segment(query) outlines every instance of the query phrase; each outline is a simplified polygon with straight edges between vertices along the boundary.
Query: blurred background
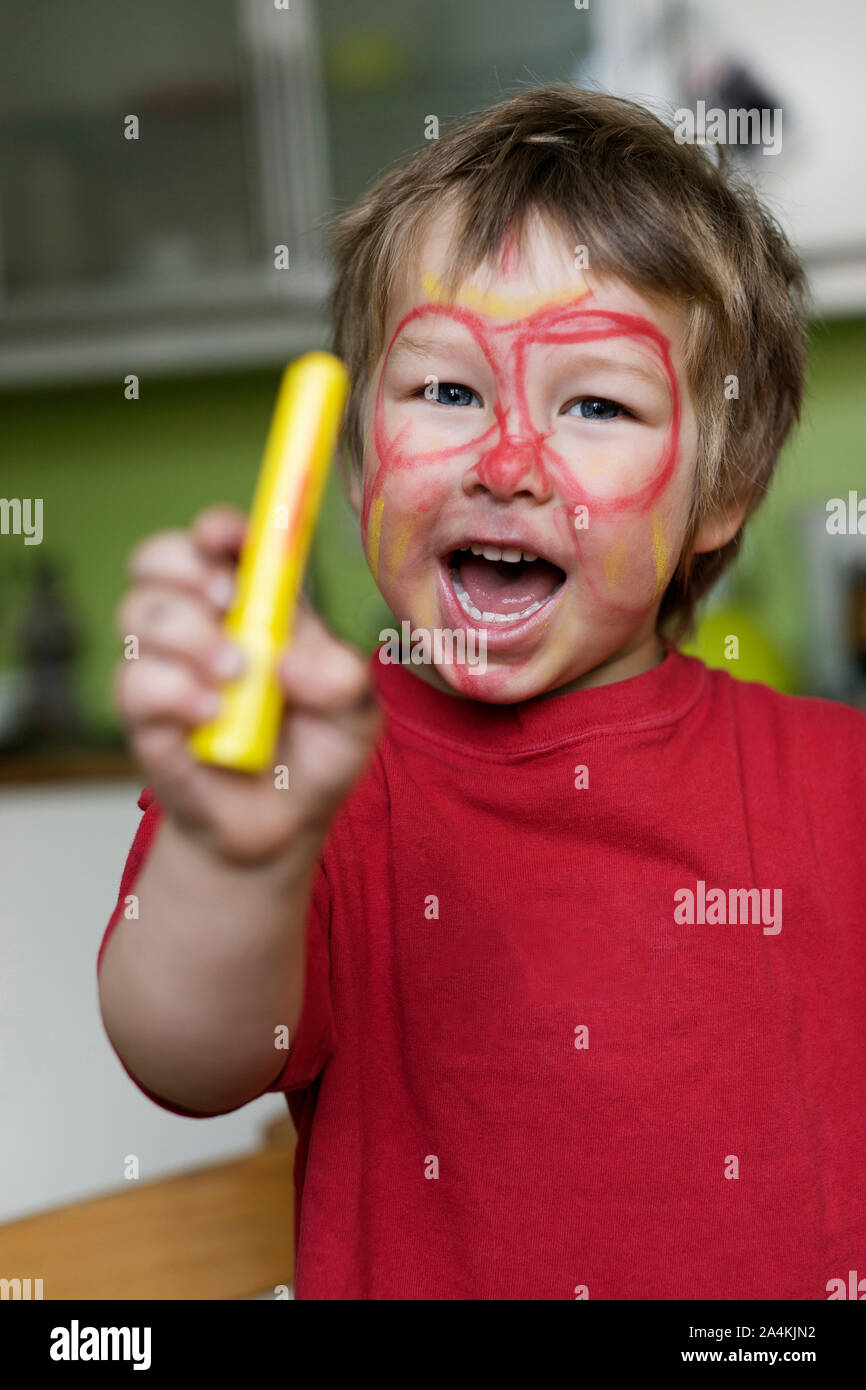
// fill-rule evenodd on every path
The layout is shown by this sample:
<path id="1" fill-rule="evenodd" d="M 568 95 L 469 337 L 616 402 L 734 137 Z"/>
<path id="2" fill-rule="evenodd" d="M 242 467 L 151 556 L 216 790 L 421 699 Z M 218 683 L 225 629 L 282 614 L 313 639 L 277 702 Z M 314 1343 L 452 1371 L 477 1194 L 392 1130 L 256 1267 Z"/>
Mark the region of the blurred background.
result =
<path id="1" fill-rule="evenodd" d="M 860 154 L 866 111 L 862 71 L 866 12 L 844 0 L 823 0 L 819 19 L 808 0 L 691 0 L 532 0 L 364 0 L 82 0 L 0 0 L 0 893 L 3 955 L 0 973 L 0 1223 L 0 1277 L 41 1272 L 8 1268 L 11 1232 L 43 1251 L 64 1245 L 51 1221 L 125 1188 L 124 1155 L 142 1155 L 141 1182 L 155 1183 L 253 1155 L 286 1114 L 275 1095 L 205 1125 L 160 1112 L 129 1083 L 100 1028 L 94 959 L 136 823 L 139 782 L 122 744 L 110 687 L 119 647 L 112 622 L 130 547 L 153 529 L 183 525 L 213 500 L 248 505 L 282 365 L 297 353 L 329 343 L 324 305 L 330 276 L 322 219 L 352 203 L 378 173 L 423 145 L 433 115 L 442 126 L 524 88 L 558 78 L 605 88 L 659 110 L 755 108 L 776 112 L 772 146 L 742 143 L 732 149 L 804 256 L 815 302 L 805 418 L 747 535 L 740 563 L 705 604 L 691 649 L 742 678 L 866 706 L 866 499 L 866 465 L 866 191 Z M 366 568 L 356 522 L 333 476 L 308 578 L 314 599 L 338 634 L 370 651 L 389 616 Z M 167 1297 L 235 1297 L 271 1287 L 292 1257 L 283 1247 L 262 1266 L 238 1256 L 236 1283 L 202 1288 L 190 1272 Z M 44 1296 L 95 1296 L 72 1274 L 56 1277 Z M 71 1266 L 92 1225 L 73 1226 Z"/>

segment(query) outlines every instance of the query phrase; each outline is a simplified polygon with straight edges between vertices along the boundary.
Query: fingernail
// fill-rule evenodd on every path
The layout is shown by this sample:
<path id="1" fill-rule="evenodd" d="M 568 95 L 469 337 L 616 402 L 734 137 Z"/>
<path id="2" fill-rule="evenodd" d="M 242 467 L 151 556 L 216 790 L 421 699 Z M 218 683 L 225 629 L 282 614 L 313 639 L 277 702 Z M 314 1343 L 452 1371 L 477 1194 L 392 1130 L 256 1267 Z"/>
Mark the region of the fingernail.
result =
<path id="1" fill-rule="evenodd" d="M 218 650 L 213 662 L 213 669 L 218 678 L 227 680 L 239 676 L 245 665 L 244 655 L 240 647 L 232 643 L 225 643 Z"/>
<path id="2" fill-rule="evenodd" d="M 209 580 L 207 588 L 211 600 L 218 609 L 224 610 L 229 607 L 234 596 L 235 588 L 234 580 L 229 574 L 219 573 Z"/>

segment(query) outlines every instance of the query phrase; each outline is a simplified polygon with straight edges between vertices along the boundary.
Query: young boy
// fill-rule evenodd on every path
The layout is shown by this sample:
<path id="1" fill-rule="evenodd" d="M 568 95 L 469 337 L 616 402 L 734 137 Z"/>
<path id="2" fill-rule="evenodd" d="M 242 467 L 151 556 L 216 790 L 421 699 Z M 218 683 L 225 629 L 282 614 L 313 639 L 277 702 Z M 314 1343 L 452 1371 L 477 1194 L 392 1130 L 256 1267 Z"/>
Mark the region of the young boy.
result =
<path id="1" fill-rule="evenodd" d="M 365 664 L 305 611 L 279 670 L 288 708 L 276 762 L 290 766 L 290 787 L 193 763 L 184 746 L 189 729 L 212 715 L 238 660 L 219 635 L 244 519 L 221 508 L 137 548 L 119 630 L 140 636 L 140 660 L 121 664 L 118 695 L 147 781 L 141 823 L 100 954 L 100 1007 L 111 1042 L 132 1078 L 154 1101 L 182 1115 L 223 1114 L 268 1091 L 284 1091 L 297 1128 L 295 1296 L 308 1299 L 825 1299 L 866 1260 L 864 1035 L 866 870 L 860 841 L 866 779 L 866 719 L 852 709 L 739 682 L 679 653 L 669 635 L 687 629 L 694 603 L 729 563 L 799 410 L 805 362 L 801 270 L 784 237 L 748 192 L 702 148 L 680 144 L 658 119 L 628 102 L 559 84 L 520 95 L 469 121 L 389 173 L 337 225 L 335 344 L 353 379 L 345 432 L 368 563 L 398 622 L 487 644 L 484 663 Z M 122 916 L 134 888 L 140 920 Z"/>

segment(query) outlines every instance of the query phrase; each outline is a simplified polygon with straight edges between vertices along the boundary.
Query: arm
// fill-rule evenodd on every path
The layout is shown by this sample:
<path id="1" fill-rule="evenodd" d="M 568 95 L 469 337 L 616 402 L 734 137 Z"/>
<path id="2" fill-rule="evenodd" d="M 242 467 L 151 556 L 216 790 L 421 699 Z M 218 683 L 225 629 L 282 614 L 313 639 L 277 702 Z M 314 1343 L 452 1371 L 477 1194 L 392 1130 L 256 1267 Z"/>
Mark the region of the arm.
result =
<path id="1" fill-rule="evenodd" d="M 169 1103 L 200 1114 L 225 1114 L 263 1093 L 285 1066 L 286 1052 L 275 1048 L 275 1029 L 282 1024 L 295 1036 L 304 990 L 304 923 L 322 838 L 310 832 L 277 862 L 250 866 L 229 864 L 209 852 L 165 819 L 134 888 L 139 900 L 139 919 L 120 918 L 107 943 L 98 975 L 102 1019 L 115 1050 L 142 1085 Z"/>
<path id="2" fill-rule="evenodd" d="M 213 715 L 221 681 L 229 677 L 216 590 L 225 595 L 243 528 L 243 518 L 218 509 L 204 514 L 191 533 L 164 533 L 142 544 L 132 559 L 134 586 L 119 610 L 120 632 L 138 636 L 141 656 L 120 666 L 116 691 L 137 757 L 163 815 L 135 883 L 139 919 L 118 918 L 103 951 L 98 975 L 103 1024 L 122 1062 L 142 1087 L 169 1104 L 197 1114 L 224 1114 L 261 1094 L 280 1074 L 287 1058 L 273 1031 L 284 1026 L 294 1038 L 304 998 L 306 917 L 320 856 L 333 816 L 368 759 L 380 723 L 365 660 L 332 636 L 316 616 L 304 607 L 297 614 L 291 649 L 283 654 L 277 671 L 286 702 L 274 763 L 290 770 L 290 786 L 270 768 L 255 776 L 197 761 L 189 750 L 189 731 Z"/>

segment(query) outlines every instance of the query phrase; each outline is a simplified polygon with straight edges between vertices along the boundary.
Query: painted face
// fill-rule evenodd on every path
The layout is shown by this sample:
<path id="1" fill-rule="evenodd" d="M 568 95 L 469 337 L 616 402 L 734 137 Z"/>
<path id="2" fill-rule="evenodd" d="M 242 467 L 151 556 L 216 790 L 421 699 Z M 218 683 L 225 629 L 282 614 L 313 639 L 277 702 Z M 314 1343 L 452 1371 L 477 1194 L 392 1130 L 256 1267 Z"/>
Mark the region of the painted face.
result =
<path id="1" fill-rule="evenodd" d="M 419 627 L 485 635 L 487 656 L 485 673 L 445 661 L 436 668 L 446 684 L 476 699 L 509 703 L 558 689 L 655 644 L 655 614 L 685 537 L 698 430 L 680 362 L 682 323 L 678 310 L 653 304 L 623 284 L 577 270 L 562 237 L 537 218 L 520 257 L 507 238 L 497 264 L 481 266 L 449 300 L 441 290 L 448 254 L 448 218 L 443 215 L 429 228 L 407 293 L 390 308 L 386 345 L 369 396 L 361 520 L 367 557 L 376 581 L 397 619 Z"/>

